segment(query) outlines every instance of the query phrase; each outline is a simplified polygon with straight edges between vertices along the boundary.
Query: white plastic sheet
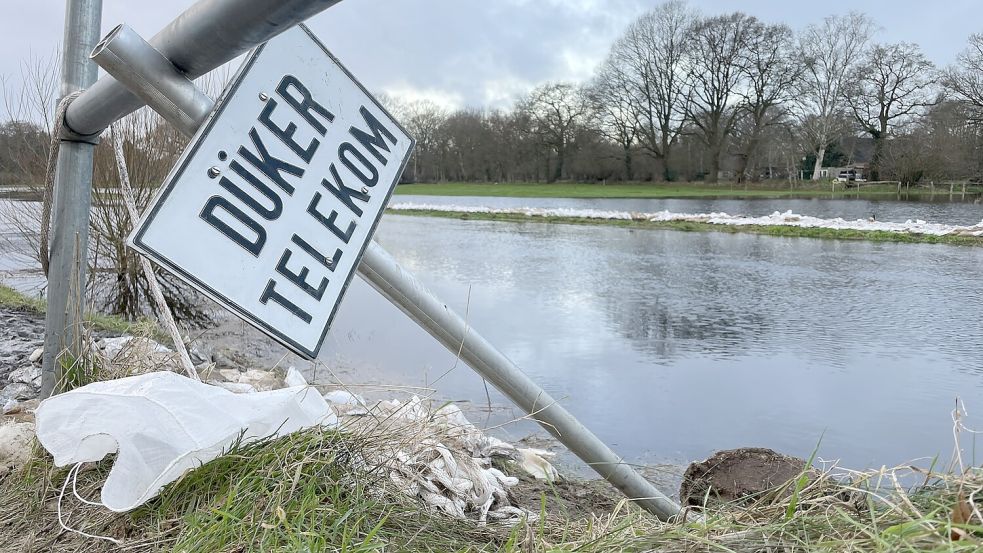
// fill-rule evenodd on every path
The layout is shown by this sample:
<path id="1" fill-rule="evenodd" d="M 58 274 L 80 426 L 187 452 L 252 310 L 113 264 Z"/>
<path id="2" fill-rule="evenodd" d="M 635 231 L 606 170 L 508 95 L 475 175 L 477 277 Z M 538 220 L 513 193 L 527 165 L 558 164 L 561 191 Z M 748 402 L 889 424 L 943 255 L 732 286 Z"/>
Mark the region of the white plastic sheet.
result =
<path id="1" fill-rule="evenodd" d="M 124 512 L 139 506 L 156 495 L 164 485 L 177 479 L 186 471 L 197 467 L 219 456 L 241 436 L 246 441 L 287 434 L 316 425 L 337 425 L 337 418 L 324 399 L 315 389 L 305 386 L 241 395 L 170 372 L 157 372 L 110 381 L 94 383 L 48 399 L 41 403 L 36 413 L 37 438 L 51 454 L 58 467 L 97 461 L 114 452 L 119 454 L 102 490 L 102 502 L 111 511 Z"/>

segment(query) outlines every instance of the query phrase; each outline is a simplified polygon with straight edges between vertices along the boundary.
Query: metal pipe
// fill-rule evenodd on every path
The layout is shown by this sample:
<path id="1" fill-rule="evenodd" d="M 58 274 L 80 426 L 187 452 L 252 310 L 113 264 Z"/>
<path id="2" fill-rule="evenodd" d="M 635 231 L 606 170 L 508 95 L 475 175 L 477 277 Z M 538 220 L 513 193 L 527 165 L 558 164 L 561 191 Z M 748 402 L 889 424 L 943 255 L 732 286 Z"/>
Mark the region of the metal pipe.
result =
<path id="1" fill-rule="evenodd" d="M 91 59 L 106 70 L 131 91 L 143 102 L 153 106 L 160 115 L 185 135 L 193 135 L 212 109 L 214 102 L 166 58 L 129 27 L 125 24 L 115 27 L 91 52 Z"/>
<path id="2" fill-rule="evenodd" d="M 87 264 L 87 251 L 94 147 L 91 143 L 73 142 L 62 142 L 59 147 L 52 203 L 52 222 L 48 279 L 45 339 L 42 360 L 42 374 L 41 397 L 49 397 L 64 378 L 65 367 L 61 360 L 65 351 L 76 359 L 81 356 L 83 335 L 80 323 L 82 316 Z M 98 40 L 100 33 L 102 6 L 102 0 L 67 0 L 66 11 L 61 89 L 62 97 L 91 85 L 96 80 L 98 67 L 88 59 L 88 53 Z"/>
<path id="3" fill-rule="evenodd" d="M 513 363 L 428 290 L 423 284 L 400 266 L 381 246 L 372 240 L 366 249 L 358 269 L 359 275 L 441 343 L 507 396 L 588 465 L 643 508 L 665 520 L 677 515 L 681 508 L 627 464 Z M 145 42 L 125 38 L 127 34 L 114 30 L 101 44 L 93 58 L 109 73 L 117 75 L 124 83 L 134 82 L 152 108 L 162 113 L 205 113 L 184 131 L 189 137 L 204 122 L 209 110 L 201 110 L 201 96 L 205 97 L 210 107 L 214 103 L 203 94 L 196 96 L 191 89 L 198 89 L 190 80 L 167 72 L 157 76 L 123 76 L 120 71 L 142 71 L 154 66 L 143 61 L 154 57 L 153 47 Z M 113 61 L 104 65 L 106 51 L 113 52 Z"/>
<path id="4" fill-rule="evenodd" d="M 192 80 L 199 77 L 300 22 L 336 4 L 341 0 L 200 0 L 154 36 L 149 42 L 180 71 Z M 105 76 L 89 88 L 73 102 L 66 113 L 65 122 L 70 131 L 79 137 L 99 135 L 110 124 L 145 104 L 139 97 L 111 76 Z"/>

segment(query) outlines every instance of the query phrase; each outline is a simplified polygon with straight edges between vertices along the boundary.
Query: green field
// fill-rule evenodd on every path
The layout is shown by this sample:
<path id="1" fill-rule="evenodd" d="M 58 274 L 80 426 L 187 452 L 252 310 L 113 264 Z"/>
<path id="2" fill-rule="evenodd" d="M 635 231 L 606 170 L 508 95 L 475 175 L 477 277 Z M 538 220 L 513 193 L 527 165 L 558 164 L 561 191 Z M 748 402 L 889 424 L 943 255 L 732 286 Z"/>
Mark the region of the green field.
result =
<path id="1" fill-rule="evenodd" d="M 786 182 L 768 182 L 743 185 L 724 183 L 716 185 L 707 185 L 700 183 L 555 183 L 551 184 L 537 183 L 464 183 L 402 184 L 396 190 L 396 194 L 460 196 L 551 197 L 574 198 L 676 198 L 699 197 L 828 197 L 833 198 L 868 197 L 898 197 L 897 184 L 873 184 L 847 188 L 840 184 L 834 187 L 828 183 L 800 183 L 791 189 Z M 902 189 L 902 196 L 948 196 L 949 189 L 947 185 L 933 188 L 923 187 Z M 979 185 L 967 186 L 967 194 L 981 194 L 983 190 Z M 962 194 L 962 184 L 954 187 L 954 195 Z"/>

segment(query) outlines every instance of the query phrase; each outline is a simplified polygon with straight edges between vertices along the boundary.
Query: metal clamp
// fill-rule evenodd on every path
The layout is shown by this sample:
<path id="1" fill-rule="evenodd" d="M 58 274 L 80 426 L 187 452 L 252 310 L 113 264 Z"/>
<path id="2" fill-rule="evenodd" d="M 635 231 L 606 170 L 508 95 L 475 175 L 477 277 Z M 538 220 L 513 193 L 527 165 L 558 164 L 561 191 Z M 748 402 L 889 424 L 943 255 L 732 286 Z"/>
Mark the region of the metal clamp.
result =
<path id="1" fill-rule="evenodd" d="M 98 145 L 101 141 L 101 136 L 103 131 L 85 135 L 77 133 L 70 128 L 67 119 L 67 110 L 61 113 L 62 120 L 60 125 L 58 125 L 59 130 L 58 139 L 63 142 L 72 142 Z M 61 98 L 59 103 L 65 99 Z"/>

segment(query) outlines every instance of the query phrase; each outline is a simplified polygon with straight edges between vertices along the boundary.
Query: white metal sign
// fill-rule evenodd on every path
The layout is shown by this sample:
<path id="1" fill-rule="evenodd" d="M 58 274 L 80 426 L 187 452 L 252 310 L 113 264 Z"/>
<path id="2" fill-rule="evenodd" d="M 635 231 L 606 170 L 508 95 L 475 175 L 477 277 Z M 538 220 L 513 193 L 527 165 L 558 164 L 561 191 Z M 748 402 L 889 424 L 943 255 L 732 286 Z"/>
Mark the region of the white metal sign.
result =
<path id="1" fill-rule="evenodd" d="M 304 26 L 297 26 L 253 51 L 218 102 L 212 115 L 195 136 L 130 237 L 131 246 L 303 356 L 316 357 L 338 306 L 415 144 L 412 138 Z"/>

